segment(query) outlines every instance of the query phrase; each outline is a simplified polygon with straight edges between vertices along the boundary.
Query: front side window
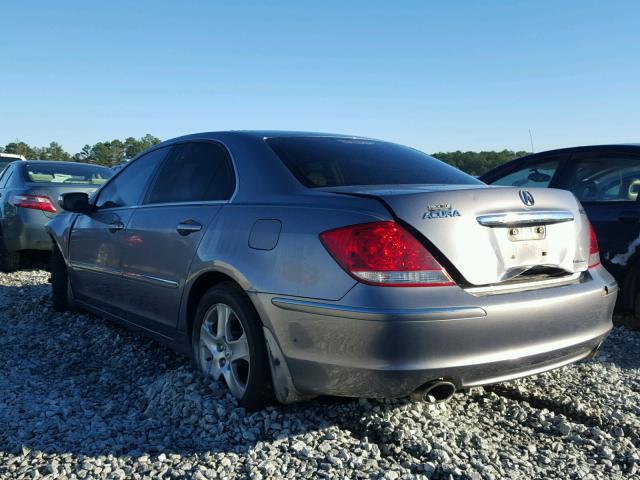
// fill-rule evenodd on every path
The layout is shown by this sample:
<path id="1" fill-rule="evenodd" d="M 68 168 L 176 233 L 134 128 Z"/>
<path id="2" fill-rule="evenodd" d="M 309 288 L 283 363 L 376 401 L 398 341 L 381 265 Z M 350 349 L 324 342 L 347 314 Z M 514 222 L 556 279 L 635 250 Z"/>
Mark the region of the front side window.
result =
<path id="1" fill-rule="evenodd" d="M 65 164 L 35 163 L 28 163 L 24 168 L 25 180 L 30 183 L 47 184 L 64 184 L 87 185 L 103 185 L 114 173 L 109 169 L 101 166 L 69 163 Z"/>
<path id="2" fill-rule="evenodd" d="M 572 173 L 567 188 L 573 192 L 581 202 L 609 202 L 614 201 L 635 202 L 640 192 L 640 157 L 612 154 L 610 155 L 598 155 L 572 162 Z"/>
<path id="3" fill-rule="evenodd" d="M 366 139 L 335 137 L 278 137 L 267 139 L 266 142 L 296 178 L 304 185 L 311 188 L 365 185 L 436 184 L 481 184 L 483 183 L 457 169 L 415 149 L 391 143 Z"/>
<path id="4" fill-rule="evenodd" d="M 137 159 L 131 164 L 123 168 L 122 171 L 100 190 L 96 203 L 96 208 L 112 208 L 133 206 L 139 204 L 141 198 L 150 179 L 166 155 L 170 147 L 166 147 L 155 150 L 144 155 Z"/>
<path id="5" fill-rule="evenodd" d="M 558 159 L 549 161 L 533 164 L 510 173 L 492 182 L 491 185 L 521 187 L 548 187 L 559 165 Z"/>
<path id="6" fill-rule="evenodd" d="M 216 143 L 208 142 L 192 142 L 177 145 L 172 151 L 160 170 L 155 181 L 148 194 L 145 204 L 228 200 L 235 189 L 235 180 L 232 165 L 224 147 Z"/>

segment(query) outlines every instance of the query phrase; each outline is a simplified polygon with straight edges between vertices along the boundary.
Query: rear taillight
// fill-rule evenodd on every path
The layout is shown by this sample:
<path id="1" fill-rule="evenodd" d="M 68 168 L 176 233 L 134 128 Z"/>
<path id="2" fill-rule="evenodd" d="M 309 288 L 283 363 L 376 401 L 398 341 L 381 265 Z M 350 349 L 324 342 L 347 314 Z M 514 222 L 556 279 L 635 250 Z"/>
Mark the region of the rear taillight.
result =
<path id="1" fill-rule="evenodd" d="M 589 254 L 588 267 L 590 268 L 595 267 L 600 264 L 599 248 L 596 235 L 592 225 L 590 223 L 590 241 Z"/>
<path id="2" fill-rule="evenodd" d="M 455 284 L 444 269 L 422 244 L 415 239 L 411 234 L 395 222 L 385 221 L 348 226 L 326 231 L 320 234 L 320 239 L 325 247 L 341 267 L 358 280 L 370 284 L 385 286 L 447 286 Z"/>
<path id="3" fill-rule="evenodd" d="M 46 212 L 54 213 L 57 211 L 52 201 L 49 197 L 45 196 L 25 194 L 19 194 L 13 196 L 11 203 L 17 207 L 40 210 Z"/>

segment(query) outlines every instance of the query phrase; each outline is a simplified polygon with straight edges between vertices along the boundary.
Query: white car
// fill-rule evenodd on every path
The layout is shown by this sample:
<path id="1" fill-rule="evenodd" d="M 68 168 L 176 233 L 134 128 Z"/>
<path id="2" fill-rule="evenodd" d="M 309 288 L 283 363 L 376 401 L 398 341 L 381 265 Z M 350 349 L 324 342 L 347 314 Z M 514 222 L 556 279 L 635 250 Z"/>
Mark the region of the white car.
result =
<path id="1" fill-rule="evenodd" d="M 20 160 L 22 161 L 26 161 L 26 158 L 22 155 L 6 153 L 1 153 L 0 151 L 0 172 L 2 172 L 7 165 L 12 162 Z"/>

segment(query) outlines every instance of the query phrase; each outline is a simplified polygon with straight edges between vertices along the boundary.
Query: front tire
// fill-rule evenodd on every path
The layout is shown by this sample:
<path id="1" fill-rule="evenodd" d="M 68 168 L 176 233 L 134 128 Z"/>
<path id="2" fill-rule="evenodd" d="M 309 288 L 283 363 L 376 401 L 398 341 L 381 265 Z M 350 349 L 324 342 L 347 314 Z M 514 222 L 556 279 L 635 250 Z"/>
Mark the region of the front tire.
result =
<path id="1" fill-rule="evenodd" d="M 234 284 L 225 282 L 208 290 L 200 300 L 193 324 L 192 337 L 192 348 L 194 364 L 202 374 L 217 381 L 222 378 L 241 406 L 251 410 L 261 409 L 273 403 L 274 399 L 271 375 L 269 367 L 267 351 L 260 318 L 244 292 Z"/>
<path id="2" fill-rule="evenodd" d="M 640 288 L 638 288 L 635 293 L 633 309 L 630 315 L 623 317 L 624 319 L 622 322 L 622 324 L 628 327 L 636 330 L 640 330 Z"/>
<path id="3" fill-rule="evenodd" d="M 58 247 L 54 245 L 51 256 L 51 274 L 52 298 L 53 308 L 57 311 L 72 311 L 76 309 L 73 292 L 71 286 L 69 278 L 67 265 L 61 252 Z"/>

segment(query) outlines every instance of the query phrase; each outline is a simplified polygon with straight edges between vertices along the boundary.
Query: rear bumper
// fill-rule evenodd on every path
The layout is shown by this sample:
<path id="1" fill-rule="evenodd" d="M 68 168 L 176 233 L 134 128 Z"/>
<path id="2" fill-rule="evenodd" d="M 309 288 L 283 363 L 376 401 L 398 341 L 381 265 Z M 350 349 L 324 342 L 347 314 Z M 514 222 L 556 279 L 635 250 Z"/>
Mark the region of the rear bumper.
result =
<path id="1" fill-rule="evenodd" d="M 52 246 L 52 241 L 45 229 L 45 225 L 50 219 L 41 212 L 36 210 L 29 211 L 25 209 L 21 209 L 20 215 L 4 219 L 2 223 L 2 235 L 5 246 L 9 251 L 34 250 L 51 250 Z"/>
<path id="2" fill-rule="evenodd" d="M 488 295 L 472 295 L 457 287 L 429 288 L 388 288 L 357 285 L 338 303 L 260 294 L 256 294 L 254 299 L 267 328 L 272 332 L 293 387 L 299 396 L 323 394 L 366 397 L 404 397 L 429 381 L 440 378 L 451 380 L 460 388 L 495 383 L 539 373 L 593 356 L 612 327 L 611 318 L 618 288 L 611 276 L 601 267 L 585 273 L 582 279 L 571 284 L 535 290 Z"/>

